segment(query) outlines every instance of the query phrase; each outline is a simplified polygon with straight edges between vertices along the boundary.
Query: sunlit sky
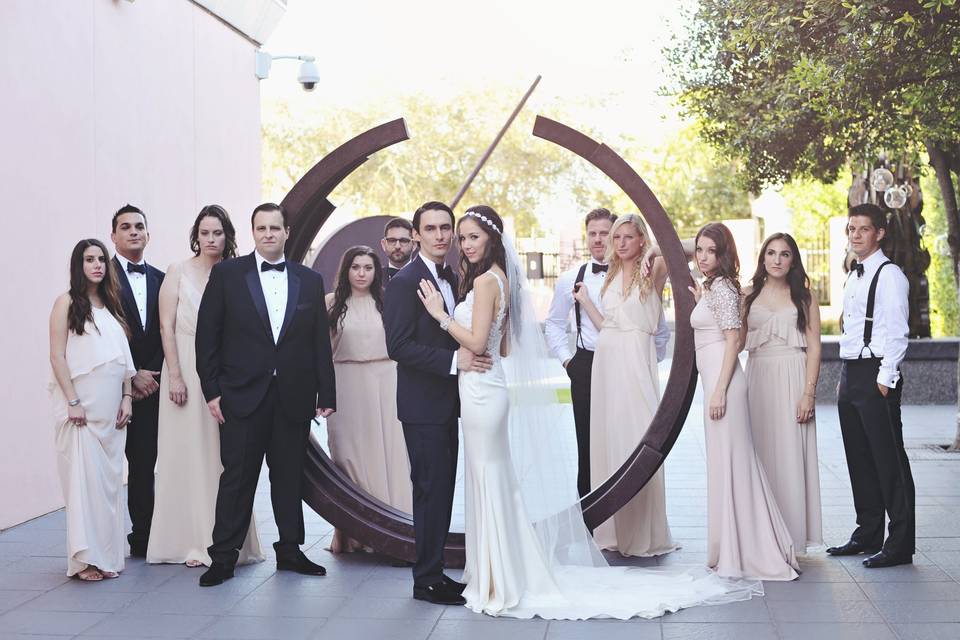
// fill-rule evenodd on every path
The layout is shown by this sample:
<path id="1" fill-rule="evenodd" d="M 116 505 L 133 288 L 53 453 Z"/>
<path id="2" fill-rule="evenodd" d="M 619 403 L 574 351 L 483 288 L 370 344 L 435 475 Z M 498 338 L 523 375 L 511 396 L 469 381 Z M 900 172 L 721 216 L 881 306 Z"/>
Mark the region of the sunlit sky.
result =
<path id="1" fill-rule="evenodd" d="M 681 8 L 691 0 L 640 1 L 594 0 L 590 2 L 501 0 L 474 2 L 446 0 L 320 2 L 309 0 L 290 0 L 286 15 L 264 46 L 273 54 L 315 54 L 322 79 L 314 93 L 304 93 L 295 79 L 299 64 L 275 62 L 270 79 L 260 84 L 265 105 L 280 99 L 305 109 L 309 105 L 360 107 L 372 103 L 383 105 L 403 95 L 416 94 L 432 100 L 445 101 L 466 90 L 501 87 L 520 96 L 539 73 L 544 77 L 527 107 L 547 114 L 553 105 L 580 103 L 591 96 L 611 97 L 602 113 L 583 113 L 592 128 L 613 134 L 628 133 L 640 140 L 654 142 L 677 124 L 670 100 L 658 95 L 658 90 L 667 80 L 661 48 L 681 29 Z"/>
<path id="2" fill-rule="evenodd" d="M 616 147 L 615 139 L 624 134 L 645 148 L 655 148 L 682 124 L 670 99 L 659 93 L 668 80 L 666 63 L 661 50 L 683 28 L 683 8 L 696 0 L 674 0 L 627 2 L 623 0 L 559 1 L 489 0 L 485 3 L 444 0 L 323 2 L 311 0 L 290 0 L 286 14 L 263 48 L 273 54 L 314 54 L 322 78 L 315 91 L 306 94 L 295 80 L 300 63 L 275 61 L 270 78 L 261 83 L 264 122 L 270 122 L 277 102 L 287 103 L 292 117 L 308 122 L 316 109 L 343 108 L 362 111 L 365 105 L 376 105 L 380 113 L 400 112 L 400 98 L 412 95 L 439 102 L 452 102 L 460 94 L 490 89 L 501 90 L 518 100 L 538 74 L 543 77 L 525 110 L 549 116 L 563 112 L 563 122 L 590 132 Z M 543 230 L 552 237 L 578 235 L 582 213 L 565 200 L 540 203 L 550 216 L 537 212 Z M 344 203 L 331 220 L 332 228 L 358 214 Z M 590 105 L 592 99 L 603 100 L 603 106 Z"/>

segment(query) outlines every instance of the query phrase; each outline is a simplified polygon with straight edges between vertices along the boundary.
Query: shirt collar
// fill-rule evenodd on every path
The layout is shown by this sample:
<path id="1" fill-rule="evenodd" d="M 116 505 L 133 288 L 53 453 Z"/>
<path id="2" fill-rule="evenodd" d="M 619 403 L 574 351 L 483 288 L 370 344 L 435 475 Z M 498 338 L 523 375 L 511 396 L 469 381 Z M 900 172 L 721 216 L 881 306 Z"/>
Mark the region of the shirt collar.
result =
<path id="1" fill-rule="evenodd" d="M 438 278 L 437 273 L 437 264 L 428 258 L 423 255 L 422 252 L 417 252 L 420 259 L 427 267 L 430 271 L 432 275 L 435 280 Z"/>
<path id="2" fill-rule="evenodd" d="M 255 250 L 254 253 L 257 265 L 257 269 L 262 272 L 262 265 L 265 261 L 270 264 L 277 264 L 285 261 L 285 256 L 283 256 L 278 260 L 274 261 L 270 261 L 265 258 L 259 254 L 259 252 Z"/>
<path id="3" fill-rule="evenodd" d="M 872 269 L 879 266 L 879 264 L 887 261 L 889 259 L 884 255 L 883 250 L 879 249 L 872 254 L 862 263 L 865 269 Z"/>
<path id="4" fill-rule="evenodd" d="M 608 264 L 605 262 L 596 260 L 591 255 L 591 257 L 588 264 L 596 264 L 601 266 L 605 266 Z"/>
<path id="5" fill-rule="evenodd" d="M 123 270 L 126 271 L 128 265 L 132 262 L 120 254 L 116 252 L 115 256 L 119 262 Z M 145 260 L 142 258 L 139 262 L 131 263 L 137 265 L 145 265 Z"/>

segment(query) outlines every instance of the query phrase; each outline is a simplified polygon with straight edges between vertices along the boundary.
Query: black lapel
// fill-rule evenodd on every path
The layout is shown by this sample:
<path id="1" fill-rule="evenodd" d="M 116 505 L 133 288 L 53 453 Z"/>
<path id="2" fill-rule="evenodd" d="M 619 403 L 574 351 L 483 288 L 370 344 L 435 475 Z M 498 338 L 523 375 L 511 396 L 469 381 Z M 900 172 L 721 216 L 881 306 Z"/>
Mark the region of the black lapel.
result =
<path id="1" fill-rule="evenodd" d="M 253 254 L 249 254 L 249 264 L 245 278 L 253 302 L 271 342 L 274 341 L 265 299 L 257 270 L 257 260 Z"/>
<path id="2" fill-rule="evenodd" d="M 149 266 L 144 262 L 146 269 L 147 298 L 146 305 L 146 320 L 144 328 L 144 333 L 148 330 L 152 312 L 157 308 L 159 291 L 160 285 L 159 280 L 156 275 L 156 270 Z"/>
<path id="3" fill-rule="evenodd" d="M 283 339 L 288 328 L 294 317 L 297 307 L 300 288 L 300 279 L 288 261 L 287 270 L 287 278 L 288 284 L 287 301 L 284 318 L 277 342 L 279 344 Z"/>
<path id="4" fill-rule="evenodd" d="M 426 261 L 418 254 L 417 259 L 421 273 L 421 278 L 429 279 L 440 292 L 440 288 L 437 280 L 430 269 L 426 264 Z M 454 299 L 456 299 L 456 288 L 451 283 L 451 287 L 453 292 Z M 444 309 L 449 315 L 451 312 L 447 307 L 445 299 L 444 300 Z M 417 282 L 417 291 L 420 291 L 419 280 Z"/>
<path id="5" fill-rule="evenodd" d="M 134 296 L 126 272 L 118 259 L 114 255 L 113 260 L 118 280 L 120 284 L 121 292 L 125 314 L 128 318 L 128 325 L 131 330 L 138 333 L 143 333 L 144 329 L 141 325 L 139 314 Z"/>

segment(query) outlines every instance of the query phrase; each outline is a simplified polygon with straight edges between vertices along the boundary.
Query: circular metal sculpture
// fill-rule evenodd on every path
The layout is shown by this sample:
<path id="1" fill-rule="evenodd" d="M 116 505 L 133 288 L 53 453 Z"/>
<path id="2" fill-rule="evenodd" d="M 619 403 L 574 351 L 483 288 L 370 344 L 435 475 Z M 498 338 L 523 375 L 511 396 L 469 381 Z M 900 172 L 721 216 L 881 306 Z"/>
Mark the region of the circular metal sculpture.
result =
<path id="1" fill-rule="evenodd" d="M 675 342 L 672 367 L 662 401 L 643 439 L 618 471 L 581 501 L 586 521 L 591 528 L 601 524 L 635 496 L 658 469 L 678 437 L 693 398 L 697 380 L 690 315 L 695 301 L 686 286 L 692 282 L 680 241 L 664 209 L 638 174 L 612 149 L 559 122 L 538 116 L 532 134 L 565 148 L 591 163 L 616 183 L 637 206 L 662 247 L 674 293 L 676 313 Z M 304 500 L 322 517 L 351 537 L 384 554 L 409 561 L 416 559 L 412 517 L 383 503 L 363 491 L 335 466 L 315 438 L 311 438 L 305 468 Z M 372 154 L 409 138 L 403 119 L 398 119 L 371 129 L 347 142 L 323 158 L 292 188 L 281 204 L 288 210 L 291 233 L 286 252 L 289 259 L 302 262 L 317 232 L 335 208 L 326 197 Z M 464 558 L 464 534 L 450 533 L 444 557 L 448 566 L 462 565 Z"/>

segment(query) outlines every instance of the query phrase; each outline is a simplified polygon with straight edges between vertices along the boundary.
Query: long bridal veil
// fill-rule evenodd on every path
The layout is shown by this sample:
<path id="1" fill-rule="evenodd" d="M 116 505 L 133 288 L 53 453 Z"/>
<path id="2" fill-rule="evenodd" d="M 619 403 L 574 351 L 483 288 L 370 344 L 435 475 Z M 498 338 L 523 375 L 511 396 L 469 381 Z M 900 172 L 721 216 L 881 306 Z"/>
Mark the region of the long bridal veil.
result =
<path id="1" fill-rule="evenodd" d="M 567 386 L 568 381 L 551 358 L 536 315 L 524 268 L 509 237 L 504 236 L 510 303 L 508 315 L 509 351 L 503 362 L 510 400 L 508 421 L 511 455 L 523 503 L 552 577 L 563 596 L 563 605 L 540 600 L 532 593 L 513 608 L 496 614 L 525 618 L 535 615 L 552 618 L 582 619 L 592 617 L 653 617 L 688 606 L 721 604 L 748 599 L 763 594 L 762 583 L 756 580 L 722 578 L 703 566 L 640 567 L 610 567 L 585 526 L 576 490 L 577 448 L 569 408 L 559 402 L 556 389 Z"/>

